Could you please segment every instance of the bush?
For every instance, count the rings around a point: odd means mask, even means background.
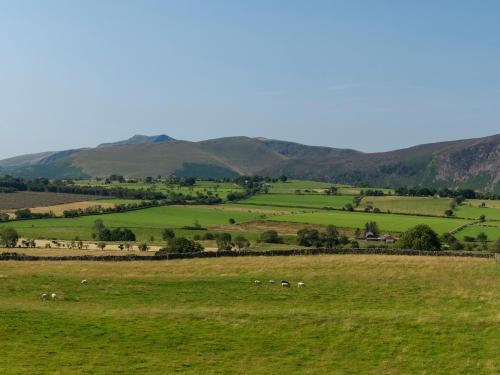
[[[183,237],[177,237],[169,240],[166,247],[159,250],[155,255],[161,255],[167,253],[184,253],[199,252],[204,250],[203,246],[197,242],[187,239]]]
[[[380,231],[376,222],[372,221],[371,222],[367,222],[365,225],[365,233],[367,232],[371,232],[376,236],[380,235]]]
[[[216,239],[217,247],[219,251],[226,251],[231,250],[233,246],[231,234],[227,233],[221,233],[216,235]]]
[[[5,247],[9,248],[11,247],[15,247],[19,238],[19,236],[17,232],[14,228],[7,227],[3,227],[1,228],[0,229],[0,244],[1,244]]]
[[[260,237],[260,241],[266,243],[277,243],[275,244],[281,243],[283,242],[281,238],[275,230],[269,230],[262,233],[261,233]]]
[[[464,241],[469,242],[474,242],[475,240],[475,238],[471,236],[466,236],[468,235],[464,236]]]
[[[162,238],[167,241],[173,239],[175,237],[175,233],[172,229],[168,228],[164,228],[162,232]]]
[[[248,248],[250,245],[250,241],[243,236],[241,235],[237,235],[239,236],[235,237],[234,242],[235,246],[240,250],[244,248]]]
[[[208,232],[204,234],[203,239],[206,240],[213,240],[215,239],[215,235],[213,233],[209,232]]]
[[[309,229],[306,228],[302,229],[297,232],[298,240],[298,244],[302,246],[308,246],[306,247],[315,246],[320,247],[322,243],[318,230],[314,229]]]
[[[441,249],[441,243],[437,234],[428,226],[428,225],[422,224],[409,229],[403,233],[399,241],[399,244],[401,248],[420,250],[424,250],[433,251]]]

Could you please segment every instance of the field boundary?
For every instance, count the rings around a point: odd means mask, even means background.
[[[133,255],[112,255],[94,256],[90,255],[80,256],[38,256],[26,255],[18,253],[0,253],[0,261],[8,260],[19,261],[143,261],[141,260],[152,261],[203,258],[236,257],[261,256],[293,256],[316,255],[394,255],[409,256],[462,257],[485,258],[493,258],[500,263],[500,255],[491,253],[477,252],[435,251],[412,250],[400,249],[393,250],[380,248],[372,249],[340,249],[305,249],[283,250],[253,251],[229,251],[207,252],[185,253],[175,253],[155,256]]]

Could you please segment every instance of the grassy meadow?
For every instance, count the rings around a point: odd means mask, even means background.
[[[153,262],[0,262],[0,373],[5,375],[24,374],[172,374],[346,374],[497,374],[500,369],[500,315],[500,267],[493,260],[437,257],[370,256],[304,256],[296,257],[202,259]],[[266,282],[270,279],[288,279],[293,285],[289,290]],[[39,296],[43,292],[58,293],[57,301],[42,301]],[[302,279],[307,287],[299,290],[295,284]],[[264,281],[260,288],[254,284],[255,278]],[[90,282],[86,287],[79,283],[84,277]]]
[[[307,213],[284,215],[274,217],[270,220],[276,221],[291,222],[311,224],[321,224],[325,225],[330,224],[340,227],[353,228],[363,228],[365,223],[371,221],[375,221],[382,230],[390,232],[402,232],[413,226],[420,224],[427,224],[440,234],[450,231],[464,224],[470,223],[470,220],[448,218],[402,215],[383,214],[359,212],[339,211],[325,211],[327,210]]]

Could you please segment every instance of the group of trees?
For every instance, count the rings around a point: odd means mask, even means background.
[[[4,247],[9,248],[16,247],[18,239],[19,239],[19,235],[15,229],[10,227],[0,227],[0,245]]]
[[[491,193],[487,192],[478,192],[471,189],[460,189],[452,190],[448,188],[440,189],[424,187],[400,187],[394,190],[397,195],[408,196],[436,196],[450,198],[473,199],[499,199],[500,197],[498,194]]]
[[[340,235],[338,229],[333,225],[328,225],[325,230],[325,232],[320,232],[316,229],[306,228],[302,229],[297,232],[298,245],[310,247],[312,246],[317,247],[322,247],[331,248],[338,245],[344,245],[350,243],[348,237],[344,235]],[[353,240],[353,245],[357,245],[357,242]]]
[[[136,236],[130,229],[126,228],[117,228],[109,229],[106,227],[101,219],[97,219],[94,223],[93,228],[92,238],[101,241],[119,241],[132,242],[136,240]]]

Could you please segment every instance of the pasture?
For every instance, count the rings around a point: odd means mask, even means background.
[[[456,234],[461,240],[466,236],[474,237],[475,239],[479,233],[484,232],[488,237],[488,241],[495,241],[500,238],[500,222],[484,222],[484,223],[473,225],[468,227],[461,231]]]
[[[49,374],[91,373],[96,374],[171,374],[338,374],[343,373],[390,374],[497,374],[500,368],[500,315],[500,267],[493,260],[439,257],[365,256],[320,256],[199,259],[155,262],[0,262],[0,352],[0,373],[7,375],[24,373]],[[289,290],[266,282],[270,279],[288,279],[293,285]],[[42,301],[39,296],[46,292],[58,294],[57,301]],[[302,289],[296,287],[298,281],[305,281],[306,287]],[[253,284],[256,279],[264,281],[260,287]],[[85,277],[89,285],[79,284]]]
[[[327,210],[308,213],[284,215],[273,217],[272,220],[277,221],[327,225],[330,224],[340,227],[351,228],[363,228],[366,222],[376,221],[380,229],[389,232],[402,232],[413,226],[420,224],[426,224],[430,226],[437,232],[441,234],[452,230],[460,226],[470,222],[470,220],[461,219],[432,217],[405,215],[383,214],[342,211],[325,211]]]
[[[102,219],[105,225],[112,228],[125,227],[133,230],[139,240],[144,241],[153,236],[157,239],[161,239],[161,229],[168,227],[180,229],[185,226],[192,226],[195,221],[205,227],[216,225],[227,224],[230,218],[236,219],[236,223],[259,219],[264,214],[257,212],[216,210],[209,208],[202,208],[187,206],[164,206],[126,212],[101,215],[86,216],[74,218],[42,219],[18,221],[7,223],[0,223],[0,226],[7,226],[15,228],[22,237],[57,239],[73,239],[77,237],[83,240],[91,240],[92,226],[96,219]]]
[[[335,208],[340,209],[349,203],[353,204],[353,197],[344,195],[334,195],[318,194],[314,195],[310,194],[304,195],[300,194],[260,194],[251,197],[239,203],[244,204],[269,205],[279,207],[296,207],[319,208]]]
[[[444,216],[444,211],[450,208],[451,199],[445,198],[421,197],[391,196],[366,196],[361,200],[360,208],[363,208],[370,204],[373,208],[378,208],[384,212],[402,213],[421,214]]]

